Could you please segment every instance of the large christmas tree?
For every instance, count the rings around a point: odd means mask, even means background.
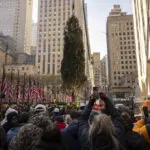
[[[84,52],[83,37],[82,30],[80,27],[78,19],[73,15],[68,21],[64,30],[64,53],[61,68],[61,73],[63,82],[63,86],[67,89],[72,91],[73,100],[75,100],[75,94],[84,83],[86,79],[85,74],[85,57]]]

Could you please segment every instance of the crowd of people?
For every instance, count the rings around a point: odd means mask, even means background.
[[[39,104],[33,108],[31,106],[30,110],[26,109],[20,109],[16,107],[11,106],[5,110],[3,109],[2,113],[0,129],[0,150],[146,150],[150,149],[150,101],[144,101],[141,108],[142,112],[142,118],[136,122],[132,115],[130,109],[124,105],[120,105],[116,107],[112,104],[112,102],[105,94],[101,93],[97,93],[90,96],[88,104],[80,106],[78,109],[67,109],[63,107],[58,107],[57,105],[53,105],[47,108],[44,104]],[[95,109],[94,104],[99,97],[103,102],[101,107],[97,107],[100,109]]]

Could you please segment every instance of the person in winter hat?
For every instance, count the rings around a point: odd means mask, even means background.
[[[24,124],[28,123],[29,118],[29,114],[26,112],[22,112],[20,115],[19,120],[19,124],[10,129],[7,133],[7,141],[8,145],[9,145],[13,137],[17,135],[17,134],[20,130],[20,129]]]
[[[43,130],[42,136],[41,139],[33,150],[64,150],[64,146],[61,138],[61,133],[59,128],[50,120],[48,116],[40,115],[41,116],[36,116],[32,118],[31,118],[29,122],[33,124],[35,124],[40,128]]]
[[[12,128],[18,125],[18,113],[17,113],[14,111],[10,113],[7,115],[7,122],[3,124],[3,127],[6,133]]]
[[[18,111],[12,108],[8,108],[5,113],[5,117],[1,122],[2,127],[7,121],[7,118],[8,114],[13,113],[11,112],[16,112],[18,115]]]
[[[66,126],[66,125],[64,121],[63,116],[58,116],[56,117],[55,118],[55,122],[57,126],[58,126],[60,130],[63,130]]]
[[[35,107],[34,112],[37,113],[46,113],[47,111],[46,106],[42,105],[43,104],[39,104]]]
[[[150,100],[145,100],[144,102],[143,100],[142,108],[143,118],[137,122],[135,124],[133,128],[133,131],[138,133],[143,136],[146,142],[150,144]]]
[[[18,133],[12,140],[9,147],[9,150],[32,150],[35,146],[36,145],[37,145],[41,138],[43,131],[43,130],[35,125],[31,124],[27,124],[23,126]]]

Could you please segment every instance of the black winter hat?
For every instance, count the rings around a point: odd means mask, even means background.
[[[12,112],[7,115],[7,120],[8,122],[14,119],[18,119],[18,114],[16,112]]]

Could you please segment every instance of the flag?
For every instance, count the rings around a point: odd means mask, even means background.
[[[1,96],[3,99],[6,95],[7,91],[7,86],[6,79],[5,68],[3,64],[3,71],[2,78],[1,91]]]
[[[20,79],[19,70],[18,72],[17,83],[16,87],[17,91],[16,94],[17,100],[20,100],[21,98],[21,92],[20,83]]]
[[[30,91],[30,99],[34,99],[34,98],[36,94],[35,92],[36,82],[35,80],[31,80],[30,83],[31,84]]]
[[[31,80],[31,76],[29,74],[29,81],[28,85],[29,83],[28,90],[28,102],[30,100],[31,92],[31,87],[32,85]]]
[[[33,90],[33,95],[35,93],[37,96],[37,98],[41,98],[41,89],[40,88],[34,87]]]
[[[23,100],[25,100],[27,95],[26,94],[26,73],[24,73],[24,77],[23,90]]]
[[[13,83],[14,85],[13,74],[11,70],[10,83],[9,94],[9,98],[11,98],[12,100],[14,92],[13,89],[14,88]]]

